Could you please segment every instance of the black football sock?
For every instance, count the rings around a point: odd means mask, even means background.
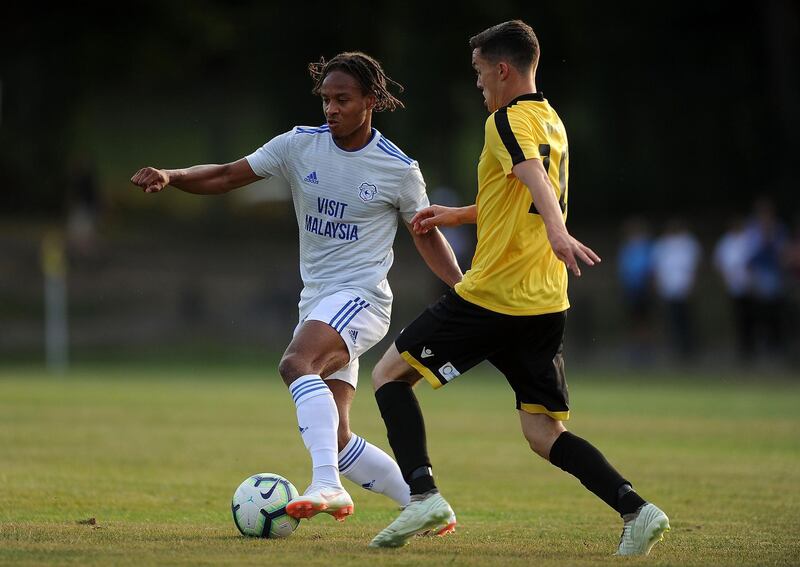
[[[387,429],[387,436],[403,476],[410,487],[412,495],[425,493],[436,488],[427,451],[426,437],[424,421],[418,402],[410,384],[403,382],[389,382],[378,389],[375,393],[376,400]]]
[[[609,463],[598,449],[585,440],[565,430],[556,440],[550,450],[550,463],[573,475],[589,490],[617,511],[621,516],[635,512],[645,501],[631,488],[631,484],[620,475]]]
[[[646,503],[633,489],[631,485],[626,483],[619,488],[617,502],[617,510],[623,518],[637,511],[640,507]]]

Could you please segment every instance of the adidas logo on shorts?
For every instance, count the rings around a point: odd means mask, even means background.
[[[352,342],[355,346],[357,339],[358,335],[358,331],[353,329],[349,329],[348,332],[350,336]]]

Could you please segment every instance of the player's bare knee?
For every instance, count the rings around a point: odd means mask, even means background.
[[[375,391],[384,385],[390,382],[407,382],[413,386],[419,381],[420,377],[416,370],[409,366],[401,359],[402,364],[397,364],[395,360],[386,362],[385,356],[373,370],[372,375],[373,386]]]
[[[561,421],[555,420],[544,414],[534,415],[526,414],[523,418],[523,433],[532,451],[544,459],[549,460],[550,449],[555,441],[562,432],[566,430]]]
[[[397,364],[397,359],[402,361],[395,349],[390,348],[379,361],[373,369],[372,374],[372,380],[375,391],[385,384],[396,380],[400,378],[402,373],[397,371],[402,368]]]
[[[388,374],[388,370],[387,366],[384,362],[384,357],[374,366],[371,376],[374,390],[377,390],[387,382],[391,381]]]
[[[300,357],[296,355],[290,354],[284,356],[281,360],[279,364],[278,370],[285,384],[288,386],[299,377],[309,373],[306,362]]]
[[[548,445],[543,437],[535,435],[526,435],[526,439],[528,442],[530,449],[535,453],[541,457],[547,459],[549,456],[549,449],[552,443]]]

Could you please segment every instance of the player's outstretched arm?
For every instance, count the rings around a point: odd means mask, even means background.
[[[409,222],[405,224],[411,234],[418,251],[432,272],[447,285],[452,287],[461,280],[463,276],[453,251],[449,243],[439,230],[435,226],[422,233],[417,232]]]
[[[247,160],[243,158],[235,162],[219,165],[199,165],[183,169],[168,170],[149,167],[142,168],[131,177],[131,182],[140,187],[147,193],[155,193],[170,185],[188,193],[208,195],[225,193],[232,190],[252,183],[262,178],[254,173]]]
[[[475,205],[464,207],[449,207],[438,205],[431,205],[417,212],[411,221],[412,232],[416,234],[424,234],[433,228],[437,226],[449,227],[476,222],[477,212]]]
[[[568,232],[550,180],[540,160],[536,159],[529,159],[514,166],[511,172],[528,187],[537,210],[542,217],[546,228],[548,239],[557,258],[564,262],[567,268],[577,276],[581,275],[578,260],[590,266],[601,261],[600,257],[592,250],[571,236]]]

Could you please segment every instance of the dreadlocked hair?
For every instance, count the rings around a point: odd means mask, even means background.
[[[319,96],[322,83],[327,75],[334,70],[340,70],[352,76],[357,80],[365,94],[373,94],[376,98],[376,104],[373,110],[377,112],[385,110],[393,111],[399,108],[404,108],[404,104],[387,90],[389,86],[396,87],[399,94],[404,91],[403,86],[387,76],[378,61],[362,52],[345,52],[339,54],[327,61],[322,56],[318,62],[309,63],[308,70],[314,82],[312,93]]]

